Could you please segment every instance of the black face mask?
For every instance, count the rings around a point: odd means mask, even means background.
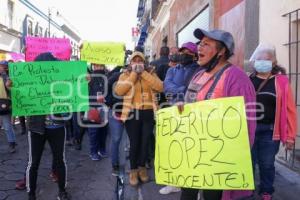
[[[185,65],[189,65],[189,64],[193,63],[194,59],[194,56],[187,54],[181,54],[180,57],[180,63],[185,66]]]
[[[96,74],[105,74],[105,70],[94,70],[93,73]]]
[[[203,67],[206,69],[206,72],[209,72],[215,68],[219,61],[221,57],[222,56],[217,55],[220,53],[218,51],[214,56],[209,62],[202,66]]]
[[[174,54],[169,56],[169,60],[172,62],[177,63],[180,61],[180,55],[178,54]]]

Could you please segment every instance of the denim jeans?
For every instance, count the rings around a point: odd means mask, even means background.
[[[106,126],[99,128],[88,128],[88,132],[90,143],[90,154],[93,155],[97,154],[100,151],[106,151],[106,146],[107,128],[107,124]]]
[[[16,142],[15,132],[14,132],[12,123],[11,122],[11,114],[6,114],[8,115],[1,115],[2,123],[5,130],[5,131],[7,138],[7,139],[9,143]]]
[[[113,114],[112,110],[109,110],[109,113],[108,118],[109,122],[108,124],[111,137],[111,158],[112,166],[120,165],[119,164],[119,149],[120,143],[122,139],[122,134],[124,130],[124,123],[120,120],[116,119],[114,114]]]
[[[267,193],[272,194],[274,191],[273,182],[274,184],[275,172],[275,157],[279,150],[280,142],[281,141],[275,141],[272,139],[273,133],[273,125],[269,124],[257,124],[257,128],[256,131],[254,144],[252,148],[252,152],[253,168],[255,169],[256,164],[258,164],[259,168],[260,184],[259,189],[259,193]]]

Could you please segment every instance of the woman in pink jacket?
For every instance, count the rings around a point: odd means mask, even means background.
[[[243,96],[245,101],[246,109],[248,132],[249,141],[252,146],[256,127],[255,114],[255,90],[249,78],[241,68],[230,63],[229,59],[234,53],[234,40],[231,33],[221,30],[214,29],[216,30],[207,31],[200,29],[196,29],[194,32],[194,36],[200,40],[198,47],[198,54],[199,58],[198,62],[204,69],[194,74],[192,79],[185,94],[185,103],[189,103],[211,99],[215,99],[228,97]],[[250,196],[253,191],[237,190],[220,190],[206,189],[201,191],[205,200],[238,200]],[[180,200],[198,200],[198,190],[191,188],[182,188]],[[178,107],[179,111],[185,107],[179,104]]]
[[[274,46],[268,45],[264,45],[260,44],[256,49],[250,59],[254,64],[254,69],[255,71],[250,77],[256,91],[257,101],[257,125],[254,144],[252,148],[252,156],[254,169],[257,163],[259,167],[260,179],[259,192],[262,200],[271,200],[274,189],[273,185],[275,176],[275,157],[278,152],[281,141],[286,148],[290,150],[294,148],[297,124],[297,119],[296,108],[289,81],[285,74],[285,70],[277,65],[276,55]]]

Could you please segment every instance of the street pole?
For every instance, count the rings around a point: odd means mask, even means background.
[[[50,34],[51,20],[51,12],[49,7],[48,10],[48,36],[50,39]]]

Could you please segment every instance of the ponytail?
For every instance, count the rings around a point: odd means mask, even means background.
[[[287,75],[286,74],[286,69],[278,65],[275,65],[272,69],[271,73],[274,75],[279,74]]]

